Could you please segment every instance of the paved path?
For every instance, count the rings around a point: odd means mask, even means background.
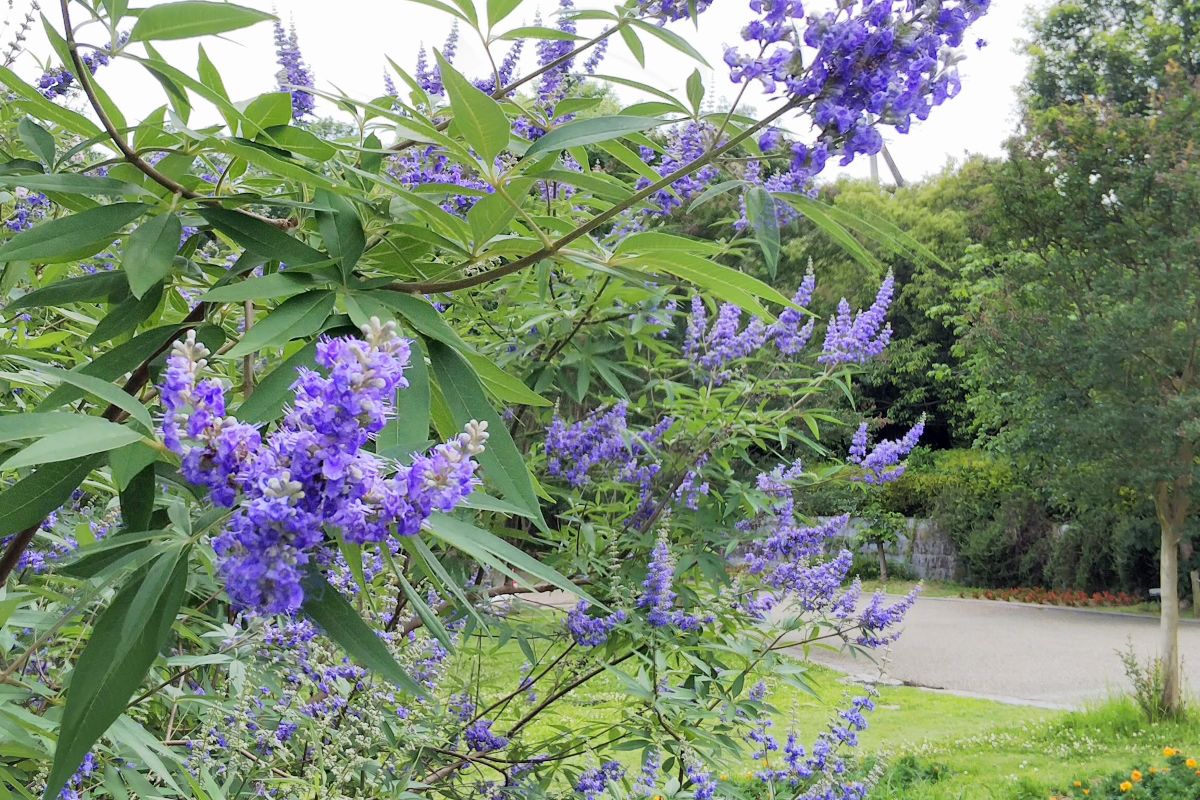
[[[893,645],[884,676],[913,685],[1009,701],[1059,707],[1074,707],[1127,690],[1128,685],[1116,649],[1123,649],[1129,639],[1143,659],[1157,650],[1158,620],[1152,617],[968,599],[921,597],[905,619],[903,636]],[[1180,632],[1186,686],[1193,691],[1200,690],[1200,623],[1183,622]],[[852,674],[878,675],[879,667],[865,658],[814,649],[812,659]]]
[[[892,646],[883,677],[915,686],[1011,702],[1058,708],[1076,707],[1129,690],[1117,652],[1131,640],[1142,661],[1158,649],[1158,619],[1153,617],[1088,610],[969,599],[920,597],[905,619],[902,637]],[[1184,663],[1185,687],[1192,692],[1200,691],[1200,623],[1186,619],[1181,625],[1180,640]],[[813,647],[809,654],[816,661],[862,678],[879,679],[879,665],[867,658]],[[561,608],[571,607],[576,599],[559,591],[534,597],[525,600]]]

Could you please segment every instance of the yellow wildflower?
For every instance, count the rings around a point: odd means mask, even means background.
[[[1082,790],[1083,795],[1088,796],[1086,795],[1090,795],[1090,790],[1086,788]]]
[[[1163,752],[1164,757],[1170,758],[1178,754],[1179,751],[1175,748],[1171,747],[1164,747]]]
[[[723,781],[727,781],[728,779],[728,774],[726,773],[721,773],[719,776],[719,780]]]
[[[1133,784],[1129,781],[1123,781],[1119,786],[1120,792],[1128,792],[1132,790]]]
[[[1076,788],[1081,787],[1083,782],[1079,780],[1075,780],[1073,784]]]
[[[1185,761],[1185,765],[1189,768],[1193,769],[1197,768],[1197,760],[1194,758],[1189,758]]]

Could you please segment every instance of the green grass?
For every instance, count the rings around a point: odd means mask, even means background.
[[[1169,745],[1200,757],[1200,719],[1149,726],[1131,701],[1117,700],[1081,712],[1061,712],[904,687],[881,687],[858,752],[868,760],[881,759],[888,766],[869,800],[1037,800],[1069,787],[1072,781],[1160,763],[1162,747]],[[641,706],[631,705],[616,678],[604,674],[571,693],[551,712],[526,729],[524,739],[533,751],[564,736],[577,736],[586,742],[602,735],[614,722],[641,714]],[[806,745],[822,730],[847,696],[864,690],[835,671],[812,664],[807,675],[813,694],[782,684],[774,685],[769,700],[778,710],[773,732],[782,740],[793,727]],[[499,676],[484,692],[485,701],[512,689],[525,658],[517,646],[511,643],[472,654],[466,647],[459,658],[487,664],[484,674]],[[735,782],[753,767],[753,763],[713,765]],[[514,720],[531,708],[524,700],[505,710],[500,719]],[[640,752],[619,755],[631,768],[640,763]],[[470,663],[463,662],[461,675],[474,672]]]
[[[1020,800],[1050,797],[1053,792],[1067,789],[1074,779],[1094,778],[1138,766],[1144,767],[1162,763],[1161,752],[1165,745],[1181,749],[1185,754],[1200,753],[1200,725],[1196,720],[1148,725],[1130,700],[1116,700],[1085,711],[1055,714],[1034,724],[1022,726],[997,726],[967,737],[902,746],[889,755],[901,765],[896,775],[887,775],[871,796],[871,800],[986,800],[1005,798]],[[939,764],[943,768],[936,780],[901,773],[910,761],[901,761],[904,754],[920,765]]]

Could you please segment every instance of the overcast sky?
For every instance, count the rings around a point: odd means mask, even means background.
[[[960,66],[963,92],[906,135],[887,135],[888,145],[905,177],[913,180],[938,170],[950,159],[972,152],[997,154],[1015,125],[1016,91],[1026,65],[1017,50],[1030,9],[1044,6],[1047,0],[994,0],[991,11],[970,31],[970,42],[982,37],[988,44],[982,49],[964,47],[967,58]],[[318,88],[339,90],[363,99],[381,94],[387,56],[411,70],[420,45],[441,47],[451,24],[444,14],[409,0],[241,0],[242,4],[272,10],[296,27],[304,55],[315,74]],[[262,24],[205,44],[235,100],[273,89],[277,68],[270,24]],[[674,28],[706,56],[713,69],[702,69],[710,91],[731,101],[736,91],[721,60],[725,45],[739,43],[738,32],[751,15],[747,0],[715,0],[696,28],[689,22],[677,23]],[[647,65],[643,70],[621,44],[615,42],[599,72],[633,78],[682,95],[683,84],[695,65],[688,58],[646,36]],[[96,76],[132,119],[165,102],[160,87],[134,64],[116,62]],[[456,63],[467,74],[484,74],[481,44],[464,30]],[[553,0],[529,0],[500,25],[502,30],[532,23],[538,10],[552,23]],[[178,67],[195,73],[196,41],[165,44],[161,51]],[[18,70],[32,78],[38,71],[32,56],[20,60]],[[35,36],[29,50],[44,56],[50,49]],[[751,92],[746,100],[763,111],[769,102]],[[596,23],[580,23],[581,34],[594,33]],[[533,47],[526,47],[525,66],[534,64]],[[622,97],[633,102],[636,94],[622,89]],[[864,174],[866,166],[854,165],[855,174]],[[82,41],[96,40],[85,32]]]

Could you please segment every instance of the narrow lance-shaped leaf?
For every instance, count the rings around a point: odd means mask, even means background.
[[[248,27],[259,22],[274,19],[272,14],[224,2],[210,2],[206,0],[185,0],[180,2],[158,4],[142,9],[130,34],[130,41],[174,40],[221,33]]]
[[[776,208],[776,202],[769,192],[761,187],[755,186],[746,193],[746,209],[747,219],[753,227],[756,240],[763,254],[770,277],[775,278],[780,256],[780,233]]]
[[[362,225],[355,208],[349,201],[335,194],[321,190],[317,194],[317,201],[327,207],[317,212],[318,224],[325,247],[340,264],[343,277],[348,278],[365,248],[366,241]]]
[[[43,223],[14,237],[0,247],[0,262],[20,260],[50,263],[76,260],[95,254],[110,244],[122,227],[146,213],[152,207],[141,203],[116,203],[90,209],[77,214]]]
[[[9,536],[40,524],[47,516],[65,503],[72,493],[101,461],[100,456],[89,456],[71,461],[48,464],[37,469],[33,474],[23,478],[0,492],[0,537]]]
[[[205,207],[199,213],[212,224],[242,246],[269,259],[278,259],[294,266],[319,263],[328,260],[324,255],[295,238],[271,225],[243,214],[224,209]]]
[[[55,159],[55,142],[51,133],[31,119],[25,118],[18,123],[18,135],[22,142],[48,167],[52,167]]]
[[[429,377],[421,340],[417,338],[412,341],[412,351],[409,365],[404,374],[409,386],[397,392],[396,414],[379,433],[377,439],[377,448],[379,452],[389,456],[399,458],[422,447],[428,441],[431,415],[431,401]]]
[[[531,517],[540,528],[546,528],[539,502],[529,473],[522,456],[508,432],[507,427],[488,401],[480,381],[461,355],[451,348],[437,341],[429,341],[428,345],[433,371],[442,394],[457,425],[461,427],[473,419],[488,422],[490,435],[486,449],[478,458],[486,478],[499,488],[504,498],[530,512]]]
[[[507,147],[510,136],[510,125],[507,117],[499,104],[474,86],[438,53],[436,53],[439,70],[449,98],[456,125],[461,134],[481,158],[489,165]]]
[[[287,300],[247,332],[240,342],[227,353],[228,358],[237,358],[265,347],[278,345],[290,340],[309,336],[319,330],[333,310],[336,295],[329,291],[311,291]]]
[[[102,301],[119,292],[123,293],[127,286],[126,277],[119,271],[104,271],[88,275],[56,281],[26,294],[15,300],[4,308],[5,314],[24,308],[67,305],[73,303]]]
[[[44,800],[56,797],[97,740],[121,714],[165,644],[185,594],[189,547],[166,551],[126,582],[96,623],[91,636],[71,675],[54,760],[43,796]]]
[[[95,423],[46,435],[14,454],[0,465],[0,469],[11,469],[69,460],[95,453],[106,452],[142,440],[144,436],[130,427],[95,418]]]
[[[131,292],[139,300],[153,286],[163,280],[169,271],[179,246],[182,233],[182,223],[174,213],[167,213],[147,219],[130,235],[122,260],[122,267],[127,275]]]
[[[537,140],[526,151],[525,158],[540,153],[608,141],[630,133],[641,132],[663,124],[663,120],[657,118],[626,115],[614,115],[575,120],[553,129]]]
[[[375,630],[366,623],[344,597],[323,576],[318,565],[311,562],[306,567],[302,585],[304,592],[302,612],[321,628],[329,637],[342,646],[350,657],[403,690],[417,696],[422,696],[426,693],[403,669],[395,660]]]

